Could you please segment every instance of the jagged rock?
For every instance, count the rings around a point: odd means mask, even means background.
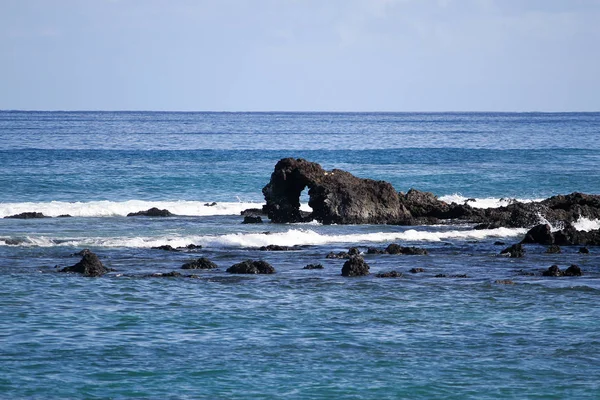
[[[404,247],[397,244],[391,244],[385,249],[385,253],[390,254],[416,255],[427,255],[428,253],[426,249],[419,248],[415,247]]]
[[[409,271],[409,272],[414,274],[415,273],[420,273],[425,272],[425,269],[424,269],[420,267],[415,267],[417,268],[411,268]]]
[[[403,276],[402,273],[395,271],[388,271],[390,272],[379,273],[375,275],[378,278],[398,278]]]
[[[166,251],[170,251],[175,252],[179,251],[178,249],[173,247],[170,245],[160,245],[162,246],[152,247],[150,248],[153,249]]]
[[[68,214],[60,214],[62,215],[58,215],[57,218],[72,218],[72,216]]]
[[[351,247],[348,252],[342,252],[336,253],[332,251],[326,257],[326,258],[331,259],[348,259],[352,257],[353,256],[358,255],[360,254],[360,250],[355,247]]]
[[[556,245],[550,245],[546,251],[547,254],[560,254],[561,252],[561,250],[560,246]]]
[[[214,263],[208,259],[204,257],[201,257],[196,260],[183,264],[181,268],[184,269],[214,269],[219,267]]]
[[[510,258],[518,258],[523,257],[525,253],[525,249],[523,248],[522,244],[518,243],[511,246],[501,251],[500,255],[509,255]]]
[[[552,245],[554,242],[554,236],[551,230],[551,226],[547,224],[540,224],[530,229],[526,234],[524,238],[520,243],[534,243],[546,245]]]
[[[557,265],[553,265],[541,274],[544,276],[550,276],[554,277],[563,276],[564,273],[563,273]]]
[[[245,215],[242,224],[259,224],[263,223],[262,219],[260,216],[252,215]]]
[[[174,215],[166,209],[161,210],[155,207],[154,207],[145,211],[141,211],[127,214],[127,217],[139,216],[158,217],[166,217]]]
[[[85,256],[87,254],[93,254],[90,250],[86,248],[78,252],[71,254],[71,256]]]
[[[368,275],[370,267],[364,260],[360,255],[353,255],[345,262],[342,268],[341,275],[347,277]]]
[[[202,245],[190,244],[185,247],[185,248],[189,250],[193,250],[202,249]]]
[[[325,224],[355,224],[368,223],[375,224],[398,223],[410,217],[410,213],[400,203],[398,194],[388,182],[359,178],[345,171],[339,170],[326,171],[318,164],[301,159],[285,158],[276,164],[269,183],[262,189],[266,202],[265,209],[269,218],[274,222],[280,223],[299,222],[314,219]],[[309,217],[303,217],[300,211],[300,196],[303,190],[308,187],[309,205],[313,211]]]
[[[555,239],[555,244],[562,245],[600,245],[600,230],[583,231],[579,231],[575,229],[572,225],[568,224],[565,228],[558,232],[554,233]]]
[[[81,260],[76,264],[72,266],[63,268],[58,272],[71,272],[80,273],[86,276],[95,277],[101,276],[108,272],[108,269],[103,266],[97,255],[91,252],[86,252],[83,256]]]
[[[309,270],[320,269],[324,269],[323,265],[321,264],[307,264],[303,269]]]
[[[217,205],[217,202],[213,202],[211,203],[205,203],[204,206],[208,207],[212,207]]]
[[[245,261],[235,264],[225,271],[229,273],[240,274],[270,274],[275,273],[275,270],[268,262],[260,260],[258,261],[249,260],[245,260]]]
[[[573,264],[565,271],[564,272],[564,276],[582,276],[582,272],[580,267],[574,264]]]
[[[40,212],[25,212],[18,214],[4,217],[4,218],[13,219],[32,219],[45,218],[49,218],[42,213]]]

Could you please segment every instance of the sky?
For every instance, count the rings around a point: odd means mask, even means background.
[[[270,111],[600,111],[600,0],[0,0],[0,109],[45,110]]]

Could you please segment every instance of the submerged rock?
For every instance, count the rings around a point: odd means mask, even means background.
[[[196,260],[183,264],[181,268],[184,269],[214,269],[219,267],[215,264],[215,263],[204,257],[201,257]]]
[[[272,245],[268,245],[266,246],[262,246],[258,249],[261,251],[296,251],[300,250],[300,248],[296,246],[288,246]]]
[[[47,218],[51,218],[46,216],[43,213],[39,212],[25,212],[18,214],[4,217],[4,218],[13,219],[30,219]]]
[[[556,245],[550,245],[546,251],[547,254],[560,254],[561,252],[561,250],[560,246]]]
[[[179,251],[178,249],[173,247],[170,245],[160,245],[162,246],[152,247],[151,248],[151,249],[167,251],[175,252]]]
[[[403,276],[402,273],[395,271],[388,271],[390,272],[385,272],[376,274],[375,276],[378,278],[398,278]]]
[[[570,266],[569,266],[565,272],[564,271],[564,276],[582,276],[582,272],[580,267],[574,264]]]
[[[324,269],[323,265],[321,264],[307,264],[303,269],[307,270]]]
[[[411,268],[409,271],[409,272],[414,274],[416,273],[420,273],[425,272],[425,269],[420,267],[414,267],[416,268]]]
[[[225,271],[229,273],[240,274],[270,274],[275,273],[275,270],[268,262],[260,260],[258,261],[249,260],[245,260],[245,261],[235,264]]]
[[[84,254],[81,260],[76,264],[72,266],[63,268],[58,272],[71,272],[80,273],[85,276],[96,277],[101,276],[108,272],[108,269],[103,266],[97,255],[89,251]]]
[[[583,254],[589,254],[590,252],[588,248],[586,247],[581,247],[578,252],[578,253]]]
[[[326,255],[327,260],[328,259],[348,259],[352,257],[353,256],[360,255],[360,250],[355,247],[351,247],[348,252],[340,252],[336,253],[332,251]]]
[[[154,207],[145,211],[141,211],[127,214],[127,217],[139,216],[158,217],[166,217],[173,216],[173,214],[166,209],[161,210],[155,207]]]
[[[170,271],[172,272],[162,273],[154,273],[146,276],[151,277],[179,277],[183,276],[182,274],[176,271]]]
[[[345,262],[342,268],[341,275],[347,277],[368,275],[370,267],[364,260],[360,255],[353,255]]]
[[[516,284],[511,280],[508,279],[504,280],[496,280],[495,283],[498,284],[508,285],[512,285]]]

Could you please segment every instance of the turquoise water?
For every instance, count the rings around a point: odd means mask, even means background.
[[[323,226],[315,223],[242,225],[239,210],[262,203],[261,191],[278,159],[289,156],[307,158],[329,168],[343,168],[359,176],[387,180],[399,191],[417,187],[447,199],[477,198],[477,205],[501,204],[500,198],[534,199],[575,191],[600,194],[600,114],[500,114],[222,113],[0,112],[0,216],[36,210],[52,216],[68,213],[74,217],[33,220],[0,219],[0,399],[126,398],[361,398],[597,398],[600,388],[600,306],[600,248],[590,248],[591,255],[577,254],[578,248],[563,248],[562,254],[546,254],[543,246],[529,245],[524,259],[499,258],[498,240],[509,244],[520,240],[525,230],[507,229],[475,231],[472,226]],[[325,254],[353,246],[382,248],[393,242],[427,248],[429,256],[364,255],[373,272],[369,277],[341,278],[343,260],[325,259]],[[57,273],[55,266],[74,265],[82,248],[91,248],[113,272],[97,279]],[[149,278],[148,274],[178,270],[184,262],[204,255],[219,265],[216,271],[195,271],[195,278]],[[247,258],[268,260],[278,272],[268,276],[231,276],[224,269]],[[564,268],[573,263],[581,267],[585,275],[577,278],[542,278],[539,273],[554,263]],[[126,218],[125,214],[157,205],[179,215],[168,219]],[[184,246],[191,243],[204,246],[197,251],[167,252],[150,248],[162,244]],[[297,252],[261,252],[256,247],[271,244],[303,246]],[[380,279],[373,274],[393,270],[404,273],[400,279]],[[302,270],[306,264],[323,263],[324,270]],[[599,221],[582,221],[582,226],[600,227]],[[407,272],[415,266],[426,269],[421,275]],[[440,278],[437,274],[468,276]],[[515,285],[497,284],[507,278]]]

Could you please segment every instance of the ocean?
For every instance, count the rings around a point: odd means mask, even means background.
[[[600,113],[319,113],[53,112],[0,111],[0,399],[259,399],[540,398],[598,398],[600,391],[600,248],[590,247],[590,254],[578,254],[579,248],[563,247],[561,254],[547,254],[545,245],[527,245],[525,258],[499,257],[501,249],[521,240],[527,229],[482,229],[464,223],[427,226],[286,224],[242,224],[241,210],[263,205],[262,191],[280,158],[302,158],[364,178],[389,181],[400,192],[412,188],[435,193],[441,200],[493,208],[516,199],[527,202],[574,191],[600,195]],[[393,243],[427,249],[428,256],[363,254],[372,274],[350,278],[340,276],[344,260],[326,258],[327,253],[386,246]],[[96,278],[56,272],[79,261],[82,249],[91,249],[112,272]],[[268,261],[277,271],[271,275],[233,275],[224,270],[246,259]],[[580,265],[582,277],[542,277],[541,272],[551,265]],[[219,266],[216,270],[181,270],[182,264],[205,256]],[[173,212],[173,217],[126,217],[130,213],[155,207]],[[40,212],[49,217],[70,214],[71,218],[15,219],[1,218],[24,212]],[[600,229],[600,221],[582,219],[575,225],[583,230]],[[266,245],[297,246],[293,251],[260,251]],[[385,280],[375,274],[395,270],[402,276]],[[154,249],[163,245],[182,248],[178,252]],[[174,271],[184,274],[180,277],[159,276]],[[302,269],[318,262],[324,269]],[[310,210],[303,192],[302,209]]]

